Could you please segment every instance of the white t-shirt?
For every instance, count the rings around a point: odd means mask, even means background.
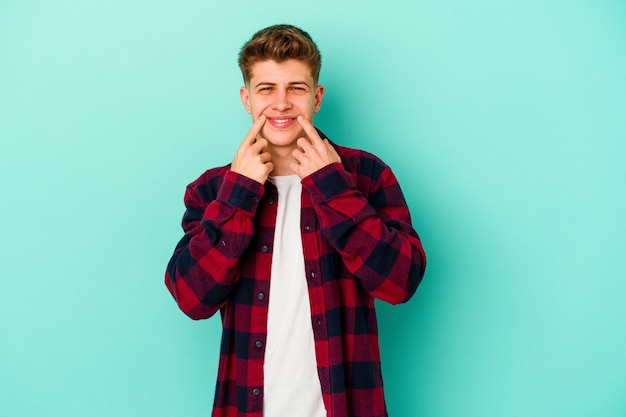
[[[264,417],[326,417],[326,411],[323,402],[320,382],[318,376],[308,290],[305,272],[300,226],[301,194],[302,186],[298,175],[272,177],[268,179],[278,188],[278,211],[276,223],[271,274],[268,318],[267,341],[264,363]]]

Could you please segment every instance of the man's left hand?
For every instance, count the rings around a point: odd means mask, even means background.
[[[297,142],[298,148],[292,152],[295,162],[290,163],[290,169],[302,179],[308,176],[326,166],[336,162],[342,162],[340,157],[327,139],[322,140],[315,128],[307,119],[300,115],[297,119],[306,134],[308,138],[299,138]]]

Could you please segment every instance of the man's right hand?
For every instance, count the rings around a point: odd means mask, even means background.
[[[266,120],[265,116],[261,115],[254,123],[238,149],[231,165],[231,171],[238,173],[263,184],[267,179],[274,167],[271,161],[271,156],[268,150],[268,141],[263,138],[257,138]]]

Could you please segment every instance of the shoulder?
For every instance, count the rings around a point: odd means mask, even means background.
[[[332,143],[341,158],[343,167],[352,177],[356,187],[368,200],[375,199],[386,202],[388,198],[381,198],[381,195],[399,187],[397,179],[389,166],[378,157],[370,152],[359,149],[351,148],[337,145]]]
[[[333,143],[333,145],[340,156],[343,164],[347,171],[362,175],[367,175],[377,179],[385,170],[390,170],[389,166],[382,161],[379,157],[367,151],[359,149],[342,146]]]
[[[378,157],[372,153],[364,150],[339,145],[326,136],[324,133],[318,130],[322,138],[328,139],[339,155],[342,159],[342,163],[347,171],[359,175],[366,175],[372,178],[378,178],[386,171],[391,171],[389,166]]]
[[[389,166],[377,156],[367,151],[338,145],[331,142],[333,146],[341,158],[343,167],[352,177],[356,187],[371,204],[376,208],[383,208],[392,206],[399,207],[406,207],[406,203],[399,182]]]

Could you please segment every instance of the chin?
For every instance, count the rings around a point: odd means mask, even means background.
[[[283,132],[271,131],[269,132],[263,131],[262,136],[267,139],[270,144],[274,146],[294,146],[299,138],[304,136],[304,132]]]

